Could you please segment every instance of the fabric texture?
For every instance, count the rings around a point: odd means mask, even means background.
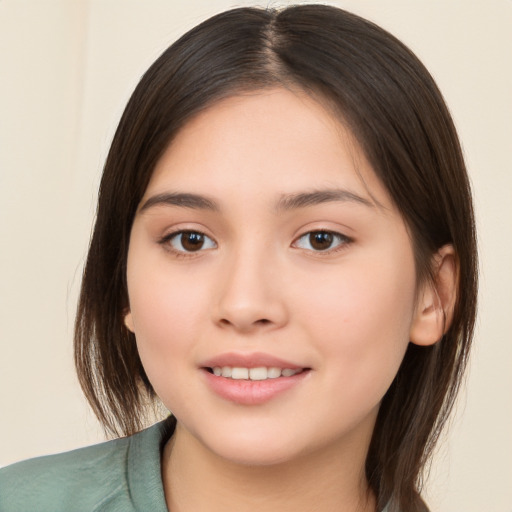
[[[0,512],[168,512],[165,501],[161,473],[161,450],[174,431],[176,418],[171,417],[135,435],[55,455],[45,456],[17,463],[0,470]]]
[[[173,432],[175,425],[175,418],[170,418],[132,436],[60,454],[41,457],[17,463],[0,470],[0,512],[133,512],[138,511],[167,512],[161,476],[161,450],[163,445]]]

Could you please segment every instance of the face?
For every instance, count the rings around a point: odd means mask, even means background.
[[[251,464],[270,464],[312,454],[320,450],[346,450],[350,447],[367,448],[380,402],[393,379],[404,356],[414,318],[415,272],[411,242],[404,221],[348,131],[318,103],[304,94],[277,89],[230,97],[203,111],[183,128],[159,161],[137,212],[131,233],[127,275],[130,309],[125,323],[135,333],[141,360],[157,394],[178,419],[179,429],[211,452],[233,461]]]

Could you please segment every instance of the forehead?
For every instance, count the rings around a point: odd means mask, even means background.
[[[167,188],[197,189],[203,192],[222,193],[228,188],[242,192],[250,188],[264,190],[269,197],[274,193],[292,193],[304,189],[342,187],[367,196],[373,202],[380,205],[392,205],[387,192],[377,178],[350,129],[328,108],[302,91],[293,91],[282,88],[277,88],[234,95],[212,104],[189,121],[177,134],[157,164],[145,195],[157,193]]]

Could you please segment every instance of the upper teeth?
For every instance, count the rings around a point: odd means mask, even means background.
[[[283,369],[275,367],[264,367],[248,368],[223,366],[225,367],[214,367],[213,372],[216,376],[220,376],[238,380],[261,380],[272,379],[280,377],[289,377],[299,373],[302,369],[291,369],[287,368]]]

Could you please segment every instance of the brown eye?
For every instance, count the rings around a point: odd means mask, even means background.
[[[332,233],[319,231],[317,232],[311,232],[309,235],[309,242],[312,248],[319,251],[326,250],[330,248],[333,242],[334,237]]]
[[[204,243],[204,235],[194,232],[185,232],[181,234],[181,244],[183,248],[187,251],[195,251],[199,250],[203,247]]]
[[[179,231],[168,238],[168,242],[175,251],[184,253],[197,252],[201,250],[214,248],[216,245],[214,241],[209,237],[202,233],[194,231]]]
[[[334,232],[318,230],[319,231],[313,231],[306,233],[296,240],[292,246],[316,252],[327,252],[338,248],[344,245],[349,244],[352,240],[348,237],[342,234]]]

